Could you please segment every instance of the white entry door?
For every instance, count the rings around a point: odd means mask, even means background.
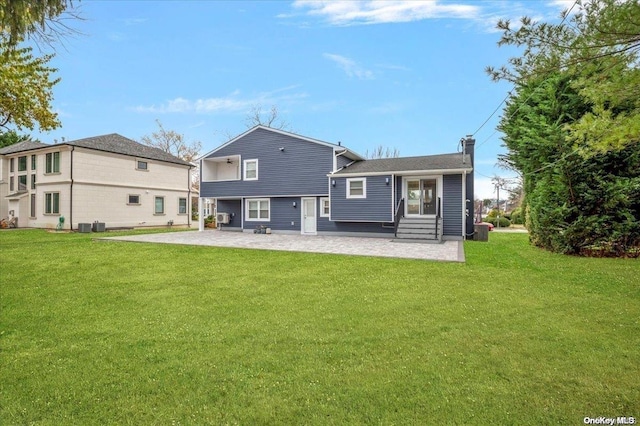
[[[302,198],[302,217],[301,221],[302,225],[302,229],[301,230],[302,234],[317,234],[316,205],[316,198]]]

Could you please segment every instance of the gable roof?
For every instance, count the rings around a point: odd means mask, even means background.
[[[41,148],[51,146],[40,142],[28,141],[23,141],[15,144],[4,147],[0,149],[0,155],[4,155]]]
[[[334,173],[334,175],[376,174],[402,172],[419,171],[444,171],[448,170],[465,171],[472,171],[471,158],[469,154],[465,154],[463,159],[463,154],[459,153],[453,153],[451,154],[446,154],[423,156],[374,159],[355,162],[345,167]]]
[[[205,154],[199,157],[198,160],[206,158],[217,151],[229,145],[251,133],[260,129],[283,135],[310,142],[334,148],[336,151],[343,152],[346,157],[355,160],[363,160],[364,158],[355,152],[341,145],[322,141],[293,133],[260,125],[257,125],[230,140]]]

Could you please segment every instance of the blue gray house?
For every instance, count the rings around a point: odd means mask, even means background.
[[[275,233],[376,236],[395,236],[399,238],[432,240],[462,239],[473,234],[473,171],[474,141],[470,136],[462,140],[460,152],[448,154],[368,160],[343,146],[261,126],[256,126],[201,157],[200,198],[215,198],[221,229],[251,232],[258,228],[269,228]]]

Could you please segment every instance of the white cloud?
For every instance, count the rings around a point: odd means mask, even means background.
[[[436,18],[462,18],[471,19],[477,17],[480,10],[479,6],[453,3],[442,3],[435,0],[410,0],[382,1],[378,0],[360,1],[334,1],[296,0],[293,4],[294,8],[307,10],[308,15],[324,18],[332,25],[351,25],[408,22]]]
[[[179,97],[167,101],[159,105],[143,106],[142,105],[132,108],[134,111],[142,113],[186,113],[209,114],[223,112],[248,111],[253,105],[274,105],[282,103],[291,102],[307,97],[307,94],[303,92],[290,92],[299,86],[289,86],[268,92],[264,92],[248,97],[242,97],[240,91],[236,91],[224,97],[195,99],[192,100]]]
[[[354,77],[365,80],[370,80],[374,78],[374,74],[372,71],[365,69],[360,66],[353,60],[349,58],[336,54],[324,53],[323,56],[328,59],[334,62],[350,77]]]
[[[142,24],[148,21],[148,19],[146,18],[126,18],[121,21],[127,26],[132,26]]]

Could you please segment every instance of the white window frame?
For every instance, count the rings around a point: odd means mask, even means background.
[[[366,178],[347,178],[346,181],[346,198],[349,199],[365,199],[366,197]],[[355,194],[357,195],[351,194],[351,183],[353,182],[362,182],[362,194]]]
[[[127,197],[127,205],[132,205],[134,206],[141,205],[140,201],[140,197],[142,197],[138,194],[128,194]],[[136,203],[132,203],[131,201],[131,197],[136,197],[138,198],[138,202]],[[154,208],[155,210],[155,205]],[[154,201],[155,203],[155,200]]]
[[[166,207],[166,200],[164,196],[154,196],[154,215],[165,215]],[[162,212],[158,212],[156,208],[157,206],[157,200],[158,198],[162,199]]]
[[[330,217],[330,198],[326,197],[321,197],[320,200],[320,217]],[[329,212],[325,212],[325,203],[327,203],[328,211]]]
[[[249,198],[245,200],[245,221],[254,222],[270,222],[270,210],[271,204],[269,198]],[[250,202],[258,202],[258,218],[250,218]],[[267,214],[268,214],[267,218],[260,218],[261,205],[262,201],[267,203]]]
[[[252,180],[258,180],[258,159],[248,159],[243,161],[243,180],[251,181]],[[250,163],[255,163],[255,173],[256,173],[255,177],[251,177],[251,178],[247,177],[247,164]]]
[[[178,200],[178,214],[181,215],[186,215],[188,212],[188,201],[187,197],[179,197]],[[180,208],[181,200],[184,200],[185,206],[185,211],[183,212],[180,211]]]

